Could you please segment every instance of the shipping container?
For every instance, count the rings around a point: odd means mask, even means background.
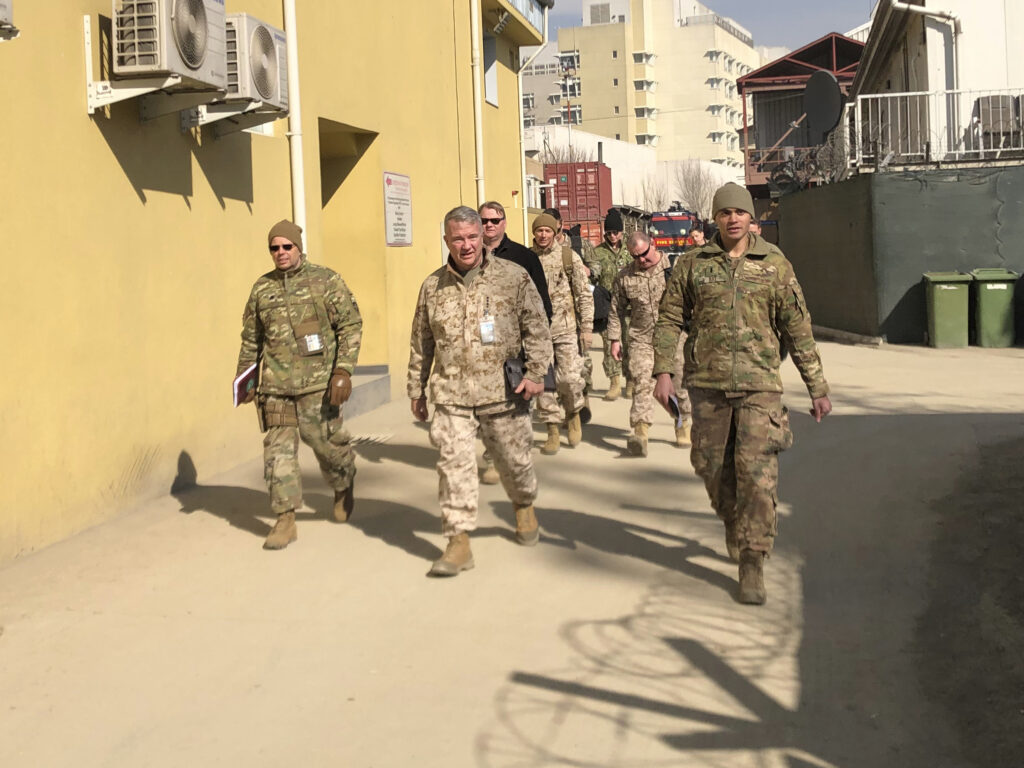
[[[545,164],[545,183],[551,185],[546,191],[547,207],[557,208],[561,213],[563,222],[603,221],[604,216],[612,205],[612,181],[610,168],[602,162],[585,162]]]
[[[599,220],[584,221],[570,220],[563,220],[563,229],[570,230],[578,224],[580,227],[580,236],[584,239],[588,240],[595,246],[601,243],[603,238],[603,219]]]

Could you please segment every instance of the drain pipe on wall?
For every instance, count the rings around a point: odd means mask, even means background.
[[[960,72],[958,39],[963,30],[960,16],[949,11],[933,10],[920,5],[914,5],[896,0],[890,0],[890,5],[893,9],[941,19],[951,25],[952,29],[953,90],[957,92],[960,88]]]
[[[480,0],[470,0],[471,42],[471,62],[473,93],[474,130],[477,206],[486,201],[485,192],[483,135],[481,56],[481,48],[480,41],[481,35]]]
[[[292,206],[292,219],[306,234],[306,244],[308,249],[309,238],[306,225],[306,193],[305,186],[302,123],[300,99],[300,85],[295,0],[283,0],[284,18],[287,52],[289,110],[287,135],[289,140],[291,176]]]
[[[549,4],[543,4],[543,40],[540,48],[519,67],[517,72],[519,115],[519,148],[521,171],[521,183],[520,198],[522,202],[522,209],[523,243],[529,248],[529,238],[528,213],[529,203],[527,193],[527,185],[525,155],[525,134],[523,106],[523,71],[532,64],[549,42],[548,23]]]

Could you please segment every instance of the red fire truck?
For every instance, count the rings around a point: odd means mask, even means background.
[[[696,228],[702,228],[702,222],[694,212],[686,210],[677,203],[671,206],[667,211],[655,212],[651,214],[650,231],[655,247],[669,255],[670,260],[673,264],[676,257],[694,245],[691,232]]]

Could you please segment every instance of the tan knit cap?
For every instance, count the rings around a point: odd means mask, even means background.
[[[303,251],[302,234],[302,228],[289,220],[283,219],[274,225],[270,230],[268,236],[268,245],[272,242],[275,237],[284,237],[298,247],[299,251]]]
[[[731,208],[747,212],[748,214],[753,215],[754,206],[750,192],[746,188],[731,182],[719,188],[714,195],[712,209],[713,216],[725,208]]]
[[[542,213],[536,218],[532,224],[532,231],[534,232],[541,227],[546,227],[550,229],[555,233],[558,233],[561,229],[555,219],[551,215]]]

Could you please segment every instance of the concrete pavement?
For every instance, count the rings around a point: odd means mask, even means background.
[[[197,485],[0,569],[0,765],[10,768],[57,766],[464,766],[934,766],[1006,765],[1024,729],[1018,697],[1024,634],[1015,572],[1024,474],[1024,350],[869,348],[825,344],[821,348],[837,411],[820,426],[806,416],[807,398],[793,366],[784,368],[796,442],[782,461],[780,538],[766,571],[770,602],[760,609],[735,603],[735,566],[726,559],[721,529],[683,450],[674,448],[668,415],[653,428],[649,459],[624,457],[628,401],[594,402],[594,420],[577,449],[537,458],[542,542],[531,550],[514,544],[512,508],[499,487],[482,487],[480,528],[471,539],[477,568],[447,581],[424,577],[441,548],[433,449],[403,399],[351,420],[360,455],[354,520],[342,526],[327,519],[332,497],[304,447],[307,509],[298,516],[299,540],[281,553],[260,549],[271,522],[258,459],[213,478],[182,455],[181,473]],[[993,716],[1005,727],[978,729]]]

